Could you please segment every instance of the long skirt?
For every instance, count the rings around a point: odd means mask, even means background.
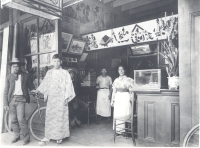
[[[110,117],[111,115],[111,109],[109,97],[108,98],[110,91],[109,93],[109,89],[99,89],[97,95],[97,102],[96,111],[98,115],[105,117]]]
[[[63,96],[61,95],[56,94],[54,95],[49,95],[48,98],[46,113],[45,126],[45,137],[50,138],[48,139],[59,140],[70,136],[69,127],[69,116],[68,105],[65,106],[62,100]]]
[[[131,99],[131,95],[127,92],[118,92],[115,94],[114,109],[114,114],[113,118],[115,119],[116,118],[120,118],[127,119],[131,118],[131,105],[130,101]],[[116,124],[120,124],[121,124],[121,125],[118,125],[119,128],[116,128],[117,133],[120,133],[125,131],[120,129],[123,128],[125,128],[125,124],[123,124],[120,123],[124,123],[124,122],[116,120]],[[113,124],[113,131],[114,129],[114,122]]]

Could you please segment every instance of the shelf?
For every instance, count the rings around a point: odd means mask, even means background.
[[[129,58],[135,58],[146,57],[153,56],[157,56],[157,53],[152,53],[148,54],[144,54],[133,56],[129,56]]]

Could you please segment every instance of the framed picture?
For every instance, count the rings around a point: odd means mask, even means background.
[[[73,38],[69,48],[68,53],[69,54],[82,55],[86,42],[82,40],[74,39]]]
[[[132,55],[136,55],[147,54],[151,53],[151,52],[149,44],[145,44],[145,45],[134,46],[130,46],[130,48]]]
[[[68,52],[69,46],[73,36],[72,34],[62,32],[62,52],[66,52],[67,53]]]

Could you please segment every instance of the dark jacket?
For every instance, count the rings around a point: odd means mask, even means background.
[[[10,101],[11,102],[15,88],[15,74],[11,73],[13,74],[9,74],[6,78],[5,84],[4,95],[4,105],[9,105]],[[30,103],[30,98],[28,90],[28,88],[31,90],[35,89],[34,88],[34,86],[29,77],[29,74],[24,72],[21,72],[21,86],[24,98],[26,99],[26,102]]]

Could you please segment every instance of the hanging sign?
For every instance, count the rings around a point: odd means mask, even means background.
[[[112,47],[127,45],[155,41],[162,40],[167,38],[170,33],[170,30],[167,30],[168,27],[166,27],[167,25],[172,27],[173,29],[173,23],[176,23],[170,20],[172,19],[176,21],[177,21],[178,17],[177,15],[173,16],[170,16],[162,18],[160,18],[148,21],[130,25],[116,28],[99,32],[85,35],[82,36],[82,39],[85,40],[87,44],[86,49],[88,51],[95,50]]]

